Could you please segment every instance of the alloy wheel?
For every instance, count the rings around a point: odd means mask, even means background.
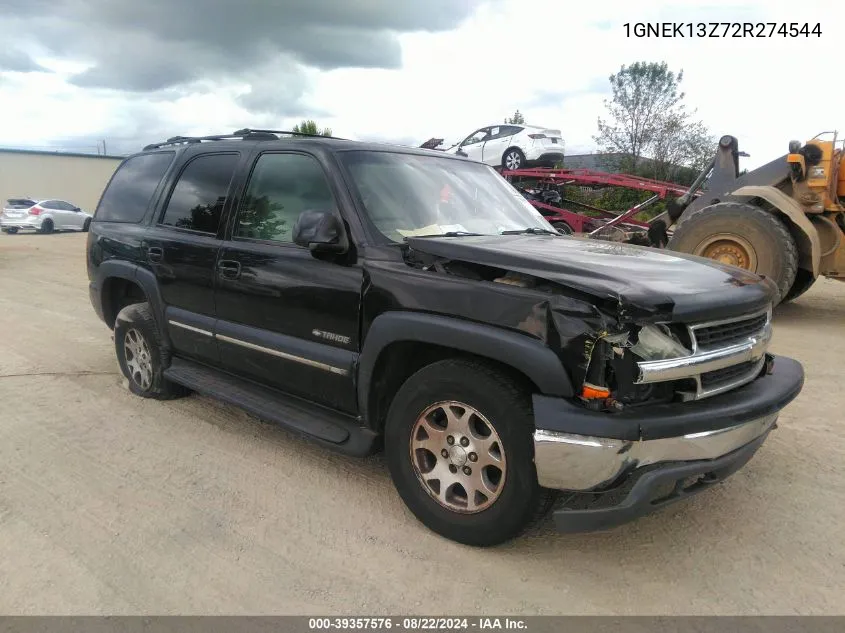
[[[487,509],[498,499],[504,486],[507,472],[505,454],[501,440],[492,424],[475,408],[457,401],[447,401],[432,405],[421,413],[413,427],[410,440],[410,455],[415,475],[428,494],[441,506],[458,513],[476,513]]]
[[[146,390],[150,388],[152,384],[153,372],[151,355],[146,341],[137,329],[131,329],[126,332],[124,339],[124,351],[126,366],[131,378],[142,390]]]

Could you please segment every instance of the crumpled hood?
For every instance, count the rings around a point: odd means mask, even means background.
[[[743,270],[691,255],[612,242],[547,235],[507,235],[503,236],[466,236],[450,238],[408,238],[409,247],[417,251],[439,257],[489,266],[533,276],[614,304],[620,319],[649,315],[653,318],[681,321],[695,321],[727,317],[765,308],[776,297],[776,288],[773,282]]]

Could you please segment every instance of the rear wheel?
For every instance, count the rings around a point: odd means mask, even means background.
[[[708,258],[766,276],[774,281],[779,291],[778,302],[786,297],[796,280],[798,256],[797,246],[786,226],[776,215],[759,207],[748,204],[733,202],[724,202],[705,207],[692,213],[681,222],[668,244],[669,249]]]
[[[392,479],[403,501],[420,521],[433,531],[455,541],[474,546],[492,546],[514,537],[548,509],[553,494],[538,485],[533,459],[531,398],[505,376],[484,364],[462,360],[445,360],[423,367],[403,384],[390,406],[385,432],[385,452]]]
[[[39,232],[43,234],[51,234],[54,230],[54,225],[52,219],[46,218],[42,223]]]
[[[505,170],[516,170],[525,166],[525,157],[522,151],[517,148],[510,148],[503,154],[502,165]]]
[[[127,378],[130,391],[142,397],[158,399],[172,399],[186,395],[188,391],[184,388],[165,379],[162,373],[170,364],[170,355],[163,342],[148,303],[136,303],[124,307],[116,317],[114,332],[115,347],[118,363],[123,374]]]

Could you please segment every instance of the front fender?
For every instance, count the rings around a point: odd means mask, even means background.
[[[542,394],[561,397],[572,397],[574,393],[570,378],[557,355],[542,342],[529,336],[496,327],[464,320],[422,313],[397,311],[381,314],[375,319],[368,330],[359,359],[357,390],[362,416],[367,419],[368,398],[375,368],[380,355],[390,344],[398,342],[418,342],[447,347],[500,362],[521,372],[534,382]]]

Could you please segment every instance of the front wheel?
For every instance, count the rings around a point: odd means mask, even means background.
[[[12,235],[17,233],[19,228],[15,227],[8,227],[10,228],[6,228],[2,229],[2,231],[8,234]]]
[[[785,298],[795,282],[797,273],[798,252],[796,243],[786,226],[774,213],[750,204],[734,202],[725,202],[711,205],[695,211],[682,220],[669,242],[668,249],[708,258],[765,276],[775,282],[780,292],[776,303]]]
[[[91,220],[92,219],[88,218],[84,221],[84,223],[82,227],[82,232],[88,232],[90,228]]]
[[[525,157],[522,151],[517,148],[509,148],[504,154],[502,160],[502,167],[506,170],[516,170],[525,166]]]
[[[533,419],[529,395],[500,372],[483,364],[464,360],[444,360],[425,367],[409,378],[398,392],[389,410],[385,432],[386,457],[393,481],[405,504],[422,523],[438,534],[467,545],[490,546],[509,540],[546,512],[553,495],[538,485],[533,459]]]

